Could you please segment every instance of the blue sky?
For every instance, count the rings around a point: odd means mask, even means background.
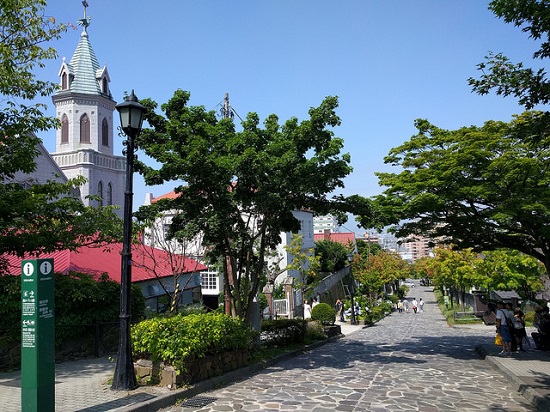
[[[120,102],[125,91],[133,89],[139,98],[149,97],[161,104],[167,101],[178,88],[191,91],[191,103],[215,110],[227,91],[231,104],[240,116],[256,111],[262,120],[271,113],[277,114],[282,122],[293,116],[305,120],[309,108],[319,105],[326,95],[339,95],[341,124],[334,133],[345,140],[345,152],[350,152],[354,171],[346,180],[342,194],[372,196],[382,191],[373,172],[391,170],[382,160],[389,151],[415,134],[414,119],[425,118],[441,128],[450,129],[481,124],[488,120],[510,120],[512,115],[523,112],[514,99],[473,94],[467,83],[468,77],[479,77],[476,67],[490,51],[503,52],[514,61],[525,61],[529,66],[537,45],[518,29],[496,18],[487,8],[488,2],[477,0],[383,0],[270,0],[215,1],[167,0],[151,1],[137,0],[89,1],[88,15],[92,18],[88,33],[100,65],[108,65],[114,99]],[[81,30],[70,30],[52,44],[58,51],[59,59],[47,63],[41,75],[55,82],[63,57],[72,58]],[[60,22],[75,24],[83,14],[81,0],[49,0],[46,12]],[[147,191],[157,196],[172,190],[174,185],[147,188],[137,174],[134,183],[134,209],[143,203]],[[48,151],[55,150],[55,132],[41,134]],[[119,140],[114,153],[121,155],[122,146]],[[49,115],[55,113],[49,100]]]

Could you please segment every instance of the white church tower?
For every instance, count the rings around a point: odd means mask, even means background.
[[[100,68],[98,61],[89,41],[87,30],[91,20],[86,17],[87,2],[84,2],[84,18],[78,21],[83,28],[77,48],[69,64],[64,59],[59,72],[60,88],[52,98],[56,111],[56,117],[60,120],[62,127],[56,131],[56,151],[51,156],[68,178],[83,176],[88,182],[80,188],[82,199],[85,205],[117,205],[121,207],[116,213],[122,217],[122,208],[124,197],[125,157],[114,155],[114,112],[116,103],[113,99],[109,87],[110,77],[106,67]],[[88,195],[99,195],[102,200],[89,200]]]

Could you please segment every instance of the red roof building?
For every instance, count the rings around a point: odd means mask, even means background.
[[[8,270],[11,275],[19,275],[21,271],[21,263],[23,259],[46,258],[54,258],[54,272],[67,274],[72,271],[86,273],[98,278],[105,272],[112,280],[120,283],[121,273],[121,259],[122,243],[117,243],[98,247],[82,247],[75,251],[65,250],[33,256],[29,255],[22,258],[12,255],[5,255],[8,262]],[[206,270],[205,266],[192,259],[172,255],[162,250],[156,249],[143,245],[132,245],[132,282],[137,282],[172,276],[175,272],[181,274],[192,273]]]
[[[178,290],[183,291],[179,300],[182,305],[200,301],[201,297],[200,291],[202,280],[199,272],[206,270],[205,266],[194,260],[143,245],[137,244],[132,246],[132,283],[139,286],[146,300],[148,310],[157,312],[166,310],[166,305],[158,299],[167,295],[165,290],[173,294],[178,282]],[[121,259],[122,243],[118,243],[97,247],[83,247],[75,251],[64,250],[55,252],[36,255],[29,255],[22,258],[12,255],[3,255],[7,260],[7,270],[10,275],[20,275],[22,260],[27,259],[50,258],[54,259],[54,271],[58,273],[80,272],[92,275],[96,279],[106,273],[110,279],[120,283],[121,277]],[[179,275],[176,282],[175,274]]]
[[[323,240],[327,240],[339,243],[345,246],[351,245],[355,250],[355,243],[356,245],[355,237],[355,233],[351,232],[334,232],[326,231],[323,233],[314,234],[314,241],[317,242]]]

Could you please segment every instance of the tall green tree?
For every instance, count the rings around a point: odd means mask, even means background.
[[[373,300],[378,299],[384,290],[384,285],[389,284],[395,284],[400,279],[406,278],[409,272],[408,263],[404,260],[396,253],[382,250],[375,254],[356,254],[352,263],[352,271],[353,277],[359,281],[361,285],[361,291],[365,293],[369,296],[369,306],[373,306]]]
[[[478,94],[488,94],[492,89],[497,95],[512,96],[518,99],[519,103],[529,110],[540,104],[548,104],[550,100],[550,84],[544,67],[536,69],[525,67],[524,62],[514,63],[504,54],[492,52],[486,57],[486,61],[478,65],[478,70],[482,73],[479,79],[470,78],[469,83]],[[539,43],[539,49],[534,52],[533,59],[543,59],[550,57],[550,3],[546,0],[494,0],[489,3],[489,8],[494,14],[508,23],[512,23],[516,26],[521,28],[523,32],[528,33],[529,37]]]
[[[44,115],[45,105],[32,103],[36,98],[50,95],[58,87],[54,83],[37,79],[34,70],[44,66],[44,60],[56,58],[55,49],[43,46],[48,42],[59,38],[65,30],[65,25],[56,24],[55,19],[44,14],[46,2],[42,0],[0,0],[0,254],[11,253],[22,255],[28,252],[47,252],[117,239],[121,234],[119,221],[110,208],[100,208],[84,207],[80,199],[73,196],[75,189],[85,181],[81,177],[64,184],[53,181],[38,185],[33,181],[19,182],[14,179],[18,172],[31,173],[37,168],[34,160],[39,154],[37,148],[40,140],[35,133],[57,126],[57,119]]]
[[[376,207],[381,211],[386,224],[396,224],[397,235],[402,238],[412,234],[427,236],[455,246],[461,249],[472,248],[477,251],[511,248],[539,259],[550,272],[550,165],[548,161],[550,153],[550,134],[540,135],[535,139],[531,137],[534,130],[538,130],[539,120],[547,115],[539,112],[526,112],[509,123],[492,121],[487,122],[481,127],[471,126],[452,131],[441,129],[424,120],[415,121],[418,132],[407,142],[391,150],[384,162],[402,168],[400,173],[377,173],[380,185],[387,188],[383,193],[375,198]]]
[[[479,256],[470,249],[455,250],[441,247],[434,250],[435,257],[428,265],[433,275],[433,283],[442,290],[446,289],[450,292],[451,298],[451,306],[453,302],[452,298],[455,297],[458,302],[460,296],[464,311],[465,293],[473,287],[479,284],[483,279],[480,279],[476,270],[476,263]]]
[[[345,267],[348,263],[348,254],[353,251],[353,245],[351,244],[346,247],[344,244],[327,239],[323,239],[315,242],[315,255],[319,258],[320,268],[319,267],[320,272],[335,272]]]
[[[204,107],[188,106],[190,94],[179,89],[169,101],[160,107],[164,115],[155,113],[158,104],[148,99],[140,101],[149,108],[146,118],[151,128],[144,130],[137,141],[138,146],[159,164],[158,169],[139,162],[136,168],[142,173],[147,184],[175,183],[176,199],[160,201],[136,214],[139,219],[145,219],[148,214],[169,210],[178,211],[170,227],[170,236],[192,237],[202,232],[204,242],[215,258],[223,259],[226,291],[233,315],[250,319],[252,305],[265,272],[266,254],[280,243],[281,232],[297,232],[301,223],[291,214],[295,210],[307,209],[323,214],[343,207],[342,199],[329,196],[332,192],[343,185],[342,179],[351,172],[349,155],[340,153],[343,147],[343,140],[335,136],[332,129],[341,123],[335,112],[338,104],[336,97],[327,97],[319,107],[309,109],[309,119],[300,122],[294,117],[281,124],[276,114],[268,116],[261,127],[258,115],[251,112],[241,124],[242,130],[238,131],[232,119],[218,119],[214,111],[206,111]]]
[[[539,261],[532,257],[515,250],[503,249],[483,253],[483,259],[480,259],[476,265],[476,270],[480,276],[481,282],[477,283],[477,287],[482,287],[489,290],[516,290],[524,299],[534,299],[536,293],[544,289],[541,278],[544,273],[544,267]]]

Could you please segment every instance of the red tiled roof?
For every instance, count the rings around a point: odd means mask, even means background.
[[[180,195],[175,192],[176,191],[172,191],[170,192],[165,194],[154,198],[150,201],[153,203],[162,199],[174,199],[178,197]]]
[[[180,194],[175,192],[176,191],[172,191],[167,193],[151,199],[151,203],[154,203],[162,199],[174,199],[181,195]],[[229,185],[229,191],[233,190],[237,183],[233,182]]]
[[[11,255],[4,255],[8,261],[8,272],[13,275],[20,275],[22,259],[47,258],[54,258],[54,272],[66,273],[73,271],[91,274],[94,278],[98,278],[106,272],[110,279],[120,283],[121,275],[121,259],[122,243],[117,243],[100,247],[83,247],[75,251],[64,250],[35,256],[30,255],[23,258]],[[205,270],[205,266],[194,260],[177,255],[173,255],[161,250],[142,245],[132,245],[132,282],[137,282],[155,279],[156,275],[163,277],[171,276],[174,272],[189,273]]]
[[[347,246],[349,244],[355,244],[355,233],[351,232],[344,233],[326,233],[314,234],[314,240],[315,242],[323,240],[329,240],[335,242],[340,243]]]

